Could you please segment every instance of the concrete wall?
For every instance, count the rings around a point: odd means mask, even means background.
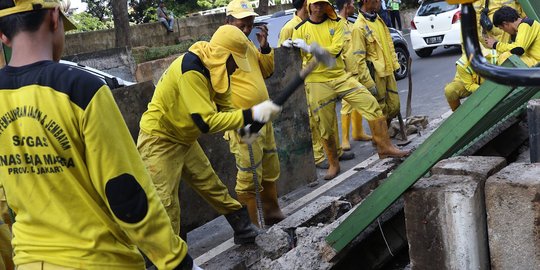
[[[197,16],[185,18],[181,18],[176,20],[173,33],[168,33],[160,22],[135,25],[130,27],[131,42],[133,47],[144,46],[148,47],[170,45],[176,44],[180,40],[196,40],[203,35],[212,35],[217,28],[225,22],[225,13],[202,16]],[[66,36],[66,42],[64,50],[64,55],[72,55],[110,49],[115,48],[115,34],[114,29],[68,34]],[[269,13],[292,8],[292,4],[279,6],[269,7]]]
[[[411,265],[413,270],[446,269],[450,270],[457,269],[489,269],[489,258],[484,197],[484,184],[487,178],[504,167],[507,163],[503,157],[489,157],[471,156],[469,157],[456,157],[442,161],[433,167],[431,177],[419,180],[405,195],[405,215]]]
[[[274,121],[275,134],[281,168],[281,176],[278,183],[278,195],[283,195],[300,186],[316,180],[316,170],[314,164],[310,132],[308,123],[307,106],[303,86],[290,99],[284,107],[280,117]],[[115,89],[113,93],[132,135],[136,138],[139,128],[139,120],[153,94],[154,88],[150,81],[132,86]],[[199,141],[208,156],[215,171],[233,194],[237,171],[233,155],[229,151],[228,145],[222,138],[222,134],[203,135]],[[181,187],[182,223],[182,231],[186,232],[218,216],[217,212],[212,209],[190,188],[182,183]],[[274,75],[266,81],[270,96],[276,96],[283,87],[300,69],[299,53],[294,50],[278,49],[275,54],[276,64]]]
[[[135,82],[135,61],[132,56],[131,51],[127,48],[115,48],[95,52],[64,56],[62,59],[70,61],[100,70],[128,81]]]

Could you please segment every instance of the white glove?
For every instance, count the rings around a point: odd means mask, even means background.
[[[250,130],[251,124],[248,124],[240,130],[238,132],[239,134],[243,134],[240,139],[242,143],[249,144],[251,144],[256,141],[260,134],[257,132],[252,133]]]
[[[256,105],[251,108],[253,115],[253,120],[258,122],[265,123],[269,121],[279,114],[282,108],[274,103],[270,100],[267,100],[263,102]]]
[[[193,262],[192,270],[203,270],[203,269],[199,267],[199,266],[194,263]]]
[[[302,39],[296,39],[292,41],[292,45],[295,47],[299,48],[306,52],[311,52],[311,47]]]
[[[293,43],[291,39],[287,39],[280,45],[283,47],[291,48],[293,45]]]

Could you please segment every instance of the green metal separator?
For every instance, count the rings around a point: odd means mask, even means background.
[[[540,98],[540,87],[536,86],[518,87],[498,84],[487,79],[476,92],[475,92],[429,137],[376,189],[333,231],[325,238],[328,244],[337,254],[344,249],[366,228],[393,203],[410,187],[423,176],[440,160],[459,154],[477,141],[481,140],[510,117],[516,116],[525,112],[527,101],[536,98]],[[519,0],[523,8],[530,18],[538,20],[537,11],[540,11],[540,4],[525,0]],[[502,66],[521,69],[528,68],[517,56],[512,56]],[[475,29],[466,34],[470,37],[476,36]],[[472,52],[472,47],[466,48],[468,52]],[[471,13],[472,5],[466,8]],[[513,78],[509,77],[505,79],[511,82]]]
[[[351,215],[340,224],[326,239],[327,243],[338,253],[368,226],[388,207],[394,202],[410,187],[423,176],[439,161],[449,157],[461,150],[476,139],[480,139],[488,130],[507,118],[509,114],[517,114],[523,112],[527,101],[532,98],[539,97],[540,88],[532,87],[522,87],[514,88],[510,86],[499,85],[489,81],[485,81],[478,90],[474,93],[429,137],[376,189],[355,209]],[[516,63],[526,66],[515,55],[504,64],[509,65]]]

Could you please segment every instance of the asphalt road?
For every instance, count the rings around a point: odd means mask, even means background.
[[[442,48],[437,48],[430,57],[424,58],[418,57],[414,52],[411,45],[409,34],[406,34],[406,38],[409,44],[409,50],[412,60],[412,66],[411,71],[413,88],[412,89],[412,115],[426,115],[430,118],[437,117],[441,115],[449,109],[444,96],[444,86],[453,79],[455,74],[455,61],[461,56],[461,50],[456,47],[446,49]],[[408,90],[408,79],[406,78],[397,82],[401,100],[402,115],[405,116],[406,102]]]

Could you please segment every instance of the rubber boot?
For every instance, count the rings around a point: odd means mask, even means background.
[[[247,207],[243,207],[233,212],[225,215],[224,215],[226,219],[231,226],[234,232],[234,244],[247,244],[254,243],[256,236],[260,233],[258,228],[253,224],[251,223],[248,212]]]
[[[339,161],[350,160],[351,160],[355,158],[355,154],[352,152],[342,152],[342,153],[339,157]]]
[[[342,113],[341,118],[342,139],[341,147],[343,151],[349,151],[351,148],[349,140],[349,133],[350,127],[351,115],[349,114],[343,114]]]
[[[352,138],[357,141],[368,141],[372,140],[372,136],[366,134],[363,128],[363,122],[361,113],[355,110],[353,110],[352,115]]]
[[[330,137],[328,140],[322,139],[323,147],[326,153],[329,165],[329,167],[325,176],[324,177],[325,180],[330,180],[334,178],[339,174],[340,170],[340,168],[338,156],[336,143],[334,139],[335,138]]]
[[[447,100],[448,103],[452,111],[454,111],[461,105],[460,100]]]
[[[258,218],[257,208],[256,197],[255,193],[245,192],[247,193],[237,193],[238,200],[242,205],[246,207],[251,221],[253,224],[259,227]]]
[[[369,123],[373,136],[373,140],[377,145],[377,151],[380,159],[391,157],[396,157],[398,158],[406,156],[410,154],[410,151],[404,151],[400,150],[395,146],[392,143],[389,137],[388,132],[388,128],[386,124],[386,117],[381,117],[376,119],[369,121]]]
[[[322,161],[323,162],[317,163],[315,164],[316,168],[323,169],[328,169],[329,167],[328,161],[326,159]]]
[[[262,181],[263,190],[261,193],[261,197],[263,209],[264,221],[266,226],[271,226],[285,219],[285,215],[282,212],[279,206],[278,201],[277,190],[275,181]]]

